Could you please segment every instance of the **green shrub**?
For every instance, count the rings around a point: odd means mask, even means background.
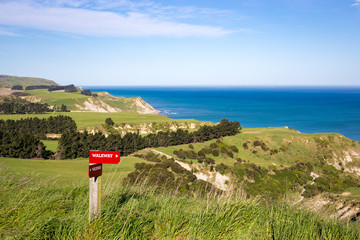
[[[221,164],[217,164],[215,167],[215,170],[221,174],[223,175],[227,173],[226,172],[229,167],[226,165],[222,163],[219,163]]]
[[[219,150],[215,149],[213,150],[212,151],[212,155],[216,157],[219,156]]]
[[[230,146],[229,145],[229,149],[233,152],[238,153],[239,151],[239,149],[234,145]]]
[[[220,146],[216,143],[211,143],[210,145],[210,149],[211,148],[215,149],[219,147]]]
[[[110,118],[106,118],[105,123],[110,126],[113,126],[114,124],[113,120]]]

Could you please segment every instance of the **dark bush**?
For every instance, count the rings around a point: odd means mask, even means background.
[[[113,120],[110,118],[106,118],[105,123],[110,126],[113,126],[114,124]]]
[[[219,147],[220,146],[216,143],[211,143],[210,146],[210,148],[214,148],[215,149]]]
[[[20,85],[15,85],[10,89],[13,90],[23,90],[23,87]]]
[[[229,145],[229,149],[233,152],[234,152],[238,153],[239,151],[239,149],[234,145],[230,146]]]
[[[248,143],[243,143],[243,148],[246,150],[250,149],[249,148],[247,144]]]
[[[81,91],[81,94],[84,95],[88,96],[92,96],[92,94],[90,90],[85,90]]]
[[[217,149],[213,149],[215,150],[212,150],[212,155],[216,157],[219,156],[219,151]]]
[[[221,174],[224,175],[226,172],[228,168],[228,166],[224,165],[226,164],[221,163],[219,165],[218,163],[215,167],[215,170]]]

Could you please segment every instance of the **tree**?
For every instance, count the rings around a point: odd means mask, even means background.
[[[15,85],[10,89],[13,90],[23,90],[23,87],[20,85]]]
[[[115,125],[114,124],[113,120],[111,118],[107,118],[105,121],[105,123],[111,126]]]
[[[85,90],[81,91],[81,93],[82,95],[91,96],[92,94],[90,90]]]

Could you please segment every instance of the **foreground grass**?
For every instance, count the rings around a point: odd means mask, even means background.
[[[360,231],[353,226],[334,221],[325,221],[308,212],[294,209],[285,205],[276,205],[266,206],[256,199],[245,199],[238,195],[206,196],[181,196],[174,193],[165,193],[142,187],[127,187],[113,186],[103,194],[102,217],[90,223],[88,221],[88,183],[79,183],[75,186],[60,183],[58,178],[40,178],[25,174],[16,174],[3,163],[0,163],[0,186],[1,190],[0,207],[0,236],[4,239],[360,239]]]

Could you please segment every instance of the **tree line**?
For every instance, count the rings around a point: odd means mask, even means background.
[[[40,139],[32,134],[24,133],[15,131],[9,132],[3,129],[0,129],[0,157],[21,158],[29,159],[32,158],[42,158],[47,159],[55,154],[51,151],[47,150],[43,143],[39,140]]]
[[[135,133],[126,133],[123,137],[119,134],[111,134],[106,138],[102,133],[90,134],[86,131],[82,132],[72,131],[68,131],[63,134],[59,142],[58,153],[62,159],[71,159],[81,157],[85,158],[89,156],[89,150],[97,150],[120,151],[122,156],[125,156],[145,148],[149,148],[164,147],[191,143],[202,142],[227,136],[231,136],[240,132],[241,128],[239,121],[230,121],[224,118],[220,123],[214,126],[202,126],[199,130],[192,132],[185,130],[178,129],[177,131],[171,131],[152,133],[145,136]]]
[[[70,85],[65,86],[47,85],[37,85],[29,86],[25,87],[25,90],[31,90],[42,89],[46,89],[51,92],[53,91],[64,90],[66,92],[77,92],[77,91],[76,87],[72,84]]]
[[[29,159],[30,158],[51,158],[54,154],[54,152],[47,150],[43,143],[39,139],[44,138],[46,133],[56,133],[60,134],[66,131],[77,131],[76,123],[69,117],[60,115],[55,117],[50,117],[46,119],[33,118],[29,118],[18,120],[5,120],[0,119],[0,157],[23,158]]]
[[[44,103],[34,103],[18,98],[16,98],[11,100],[7,99],[4,102],[0,103],[0,114],[43,114],[49,112],[55,111],[60,112],[69,112],[69,111],[65,105],[63,103],[60,107],[56,106],[52,107],[54,108],[50,108],[48,104]]]
[[[46,104],[26,102],[21,103],[17,102],[5,102],[0,104],[0,113],[5,114],[40,114],[52,111],[49,107],[49,105],[45,103]]]
[[[32,135],[40,136],[49,133],[63,134],[66,131],[76,131],[77,127],[75,121],[71,117],[67,116],[60,115],[58,116],[40,119],[36,117],[34,118],[28,118],[17,120],[4,120],[0,119],[0,127],[4,132],[9,134],[24,133]]]

